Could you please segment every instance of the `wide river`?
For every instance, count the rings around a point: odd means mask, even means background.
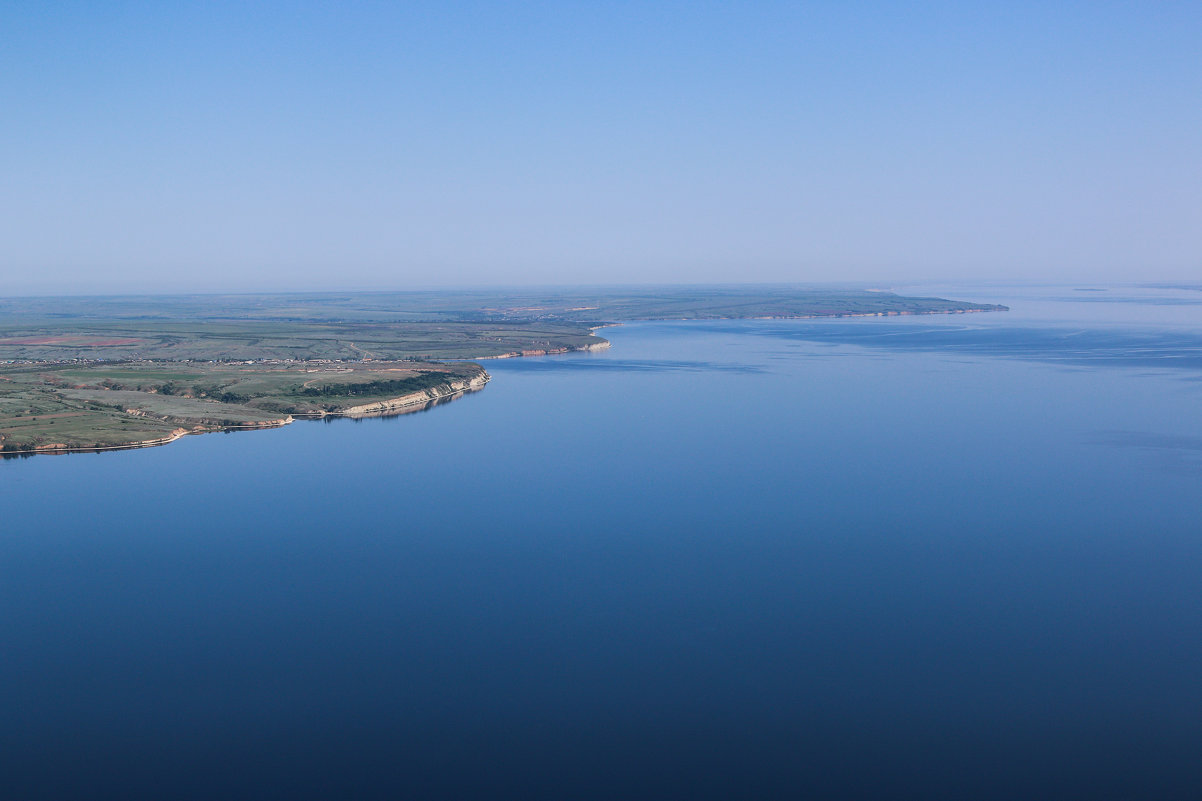
[[[1012,305],[1009,313],[870,319],[645,323],[607,329],[609,352],[486,362],[494,380],[483,391],[421,414],[192,438],[149,450],[3,460],[0,472],[0,796],[13,799],[246,798],[1195,798],[1202,797],[1202,290],[927,286],[918,292]]]

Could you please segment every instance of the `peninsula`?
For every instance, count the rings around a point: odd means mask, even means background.
[[[666,287],[496,292],[472,291],[308,294],[67,297],[0,299],[0,453],[7,456],[143,447],[170,442],[186,434],[282,426],[303,417],[397,414],[420,410],[482,388],[490,377],[480,365],[464,360],[528,356],[602,349],[609,343],[594,332],[603,326],[636,320],[846,317],[1000,311],[1006,307],[880,292],[779,287]]]

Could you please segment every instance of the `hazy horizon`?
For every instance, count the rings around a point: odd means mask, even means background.
[[[1141,283],[1196,281],[1202,266],[1202,131],[1201,6],[999,4],[973,7],[765,3],[741,4],[436,5],[225,4],[191,8],[123,3],[10,4],[0,12],[6,45],[0,55],[0,164],[6,190],[0,196],[0,295],[445,289],[499,286],[776,283],[893,285],[948,282]]]
[[[850,291],[891,292],[902,295],[912,295],[951,289],[976,290],[1031,288],[1070,288],[1120,290],[1181,290],[1202,291],[1202,281],[1193,280],[1167,281],[1044,281],[971,279],[962,281],[825,281],[670,282],[482,284],[391,286],[327,286],[290,288],[244,287],[191,289],[187,288],[153,288],[142,291],[123,291],[101,287],[95,291],[67,288],[56,291],[12,291],[0,297],[35,299],[41,297],[85,298],[125,297],[323,295],[349,294],[378,295],[421,293],[476,293],[519,294],[545,291],[551,293],[574,292],[599,292],[707,289],[750,290],[758,288],[824,291]]]

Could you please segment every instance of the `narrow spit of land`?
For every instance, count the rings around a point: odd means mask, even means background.
[[[406,413],[483,388],[489,376],[479,364],[441,361],[539,355],[605,348],[609,343],[594,332],[602,326],[633,320],[842,317],[1002,311],[1002,306],[865,291],[801,289],[794,287],[694,287],[542,291],[72,297],[0,299],[0,455],[117,449],[162,444],[189,433],[283,426],[298,417]]]

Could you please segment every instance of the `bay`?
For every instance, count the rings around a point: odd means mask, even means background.
[[[1195,798],[1202,787],[1202,414],[1202,292],[1181,287],[948,287],[928,293],[1011,305],[1010,313],[859,319],[640,323],[605,329],[609,352],[486,362],[494,378],[485,390],[423,413],[395,418],[298,423],[279,430],[185,438],[165,448],[0,461],[0,752],[7,798],[490,797]]]

